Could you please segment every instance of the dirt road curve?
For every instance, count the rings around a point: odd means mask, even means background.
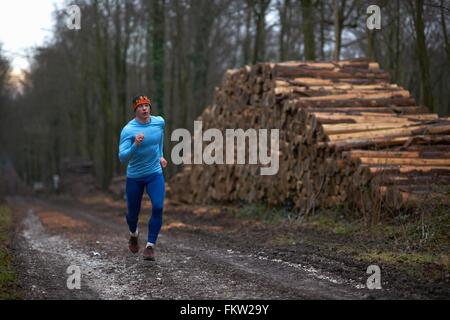
[[[291,261],[239,244],[247,240],[228,238],[217,236],[222,227],[212,224],[195,224],[190,215],[167,212],[163,229],[158,244],[156,262],[142,261],[141,252],[135,256],[127,250],[127,233],[123,213],[118,210],[99,210],[72,203],[18,197],[7,200],[14,210],[16,218],[16,236],[13,243],[20,280],[26,299],[362,299],[374,296],[364,286],[366,277],[364,268],[351,272],[341,272],[349,268],[335,261],[331,262],[322,257],[304,255],[304,261]],[[72,265],[80,267],[82,273],[81,290],[68,290],[67,285],[67,268]],[[140,228],[146,236],[146,217],[142,217]],[[330,268],[320,268],[331,263],[335,264],[335,272],[329,272]],[[385,291],[375,297],[388,298],[389,294]],[[352,279],[345,276],[358,273],[361,277]],[[145,242],[145,237],[141,237],[141,247]]]

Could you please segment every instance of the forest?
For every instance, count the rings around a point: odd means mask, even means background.
[[[33,49],[30,58],[31,67],[18,79],[11,76],[11,62],[0,48],[0,164],[10,163],[27,185],[39,181],[50,183],[53,175],[60,173],[63,159],[81,159],[93,162],[98,185],[106,190],[115,176],[123,175],[125,167],[120,164],[117,154],[120,131],[133,116],[130,99],[138,94],[146,94],[154,100],[152,112],[166,119],[165,156],[169,159],[171,147],[170,133],[179,128],[193,130],[194,122],[211,102],[216,88],[221,82],[227,70],[264,62],[297,61],[334,61],[365,57],[377,62],[390,74],[390,81],[410,90],[417,102],[444,117],[450,115],[450,40],[449,36],[450,2],[442,0],[360,0],[150,0],[80,0],[75,2],[81,9],[81,29],[67,28],[67,12],[62,7],[54,12],[53,37],[43,45]],[[371,14],[367,10],[372,4],[380,7],[381,28],[372,30],[366,26]],[[169,160],[168,176],[172,176],[180,169]]]

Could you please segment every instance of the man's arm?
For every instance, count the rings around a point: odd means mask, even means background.
[[[132,155],[136,149],[137,147],[135,143],[134,144],[133,139],[127,138],[126,132],[122,131],[120,138],[119,153],[119,159],[121,163],[124,163],[129,161]]]
[[[159,147],[160,163],[162,168],[166,168],[167,166],[167,162],[165,158],[163,153],[164,151],[163,146],[164,148],[164,133],[165,125],[165,121],[161,116],[162,122],[162,130],[161,139]]]
[[[159,149],[159,154],[160,158],[164,156],[163,152],[164,152],[163,146],[164,142],[164,132],[163,130],[161,137],[161,139]]]
[[[161,120],[161,141],[159,143],[159,157],[162,158],[164,157],[164,131],[166,127],[166,123],[163,117],[160,116]]]

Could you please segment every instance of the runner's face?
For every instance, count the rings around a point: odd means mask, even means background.
[[[150,116],[150,112],[151,110],[150,105],[146,104],[148,105],[141,105],[136,109],[137,117],[143,119],[148,119]]]

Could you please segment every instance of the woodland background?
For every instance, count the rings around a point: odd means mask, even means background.
[[[63,159],[84,159],[93,162],[98,185],[106,189],[113,177],[124,173],[125,167],[119,164],[117,155],[119,134],[124,125],[133,117],[130,101],[137,94],[148,94],[155,102],[153,111],[166,119],[165,156],[170,159],[170,133],[177,128],[193,129],[193,122],[212,100],[215,87],[219,85],[226,70],[265,61],[310,60],[336,60],[361,57],[368,57],[379,62],[382,68],[390,72],[392,82],[409,89],[417,100],[442,116],[450,115],[450,45],[449,40],[450,0],[389,0],[384,1],[326,0],[131,0],[81,0],[74,2],[82,9],[81,30],[68,30],[64,10],[56,11],[53,38],[42,47],[34,48],[31,57],[31,68],[19,83],[10,76],[11,66],[0,46],[0,164],[9,164],[28,185],[38,181],[50,182],[54,173],[60,173]],[[369,31],[366,26],[368,6],[374,4],[381,6],[382,30]],[[168,175],[172,176],[178,169],[169,162]]]

